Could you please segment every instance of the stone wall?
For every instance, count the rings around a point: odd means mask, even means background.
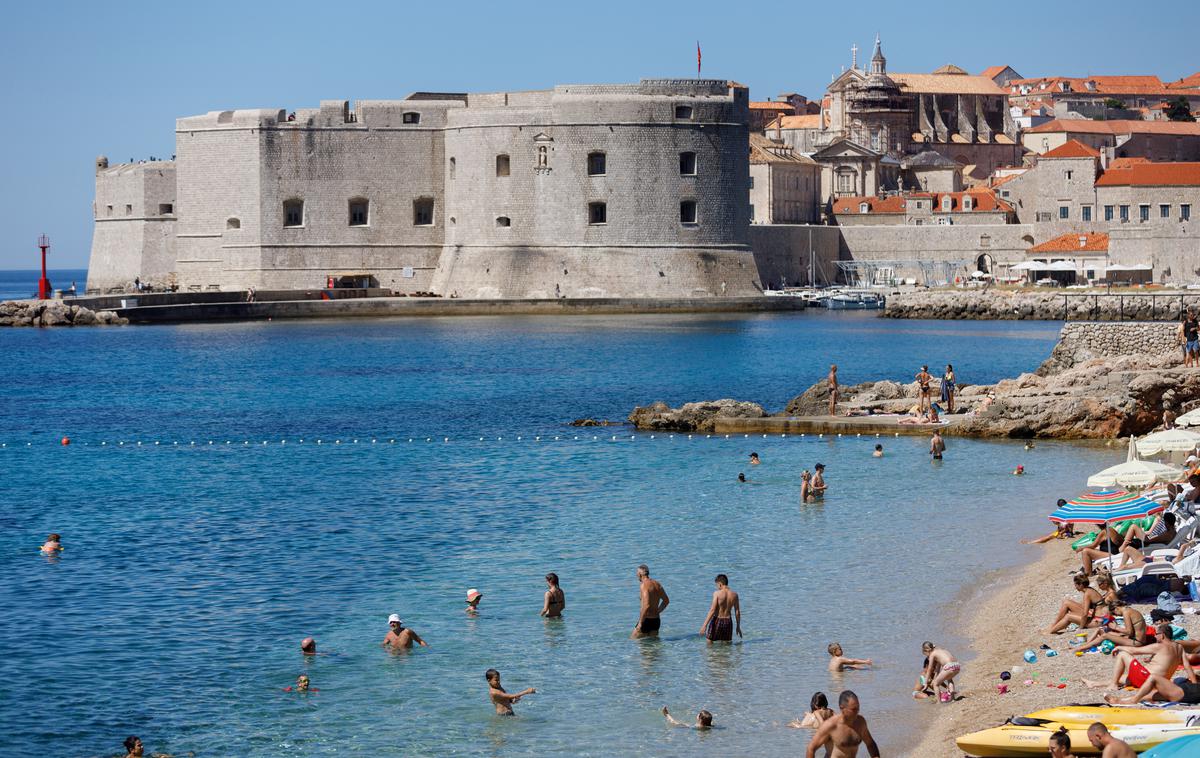
[[[1170,354],[1180,350],[1177,337],[1178,325],[1170,322],[1118,323],[1092,322],[1074,322],[1063,325],[1058,342],[1051,355],[1038,370],[1039,375],[1053,374],[1093,359],[1132,356],[1144,357]]]
[[[1200,293],[1139,293],[1104,295],[1066,294],[1038,288],[1030,291],[992,290],[922,290],[888,296],[883,316],[893,318],[933,319],[1123,321],[1178,321],[1182,308],[1191,308],[1200,313]]]
[[[129,288],[137,278],[148,284],[159,286],[168,284],[175,269],[176,193],[176,164],[172,161],[157,161],[109,166],[107,159],[101,155],[96,164],[94,215],[94,229],[86,289],[103,291],[116,287]]]

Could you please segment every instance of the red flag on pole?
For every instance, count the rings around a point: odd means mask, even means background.
[[[701,68],[701,51],[700,44],[697,40],[697,77],[700,78]]]

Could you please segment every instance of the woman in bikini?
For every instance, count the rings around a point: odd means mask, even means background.
[[[544,577],[547,584],[547,591],[545,592],[543,609],[539,612],[541,616],[549,618],[560,618],[562,612],[565,608],[565,594],[559,586],[559,580],[556,573],[551,572]]]
[[[1107,640],[1118,646],[1141,646],[1147,644],[1146,622],[1144,616],[1137,610],[1126,605],[1120,599],[1103,605],[1108,615],[1101,620],[1101,625],[1083,644],[1080,649],[1086,649]],[[1123,631],[1116,631],[1115,620],[1118,616],[1123,619]]]
[[[1080,628],[1096,626],[1095,613],[1095,608],[1102,600],[1101,593],[1090,586],[1089,580],[1085,575],[1079,574],[1072,579],[1076,589],[1081,595],[1080,601],[1064,600],[1053,623],[1048,630],[1048,634],[1059,634],[1073,622]]]
[[[834,711],[829,707],[826,695],[822,692],[816,692],[810,700],[810,710],[804,714],[801,719],[794,719],[786,725],[791,728],[818,729],[823,723],[834,715]],[[824,744],[825,749],[824,758],[828,758],[832,755],[833,747],[833,741],[831,739]]]
[[[946,405],[947,414],[954,414],[954,403],[956,391],[956,380],[954,370],[951,364],[947,364],[946,369],[941,382],[941,399]]]
[[[801,475],[800,500],[805,503],[815,500],[812,489],[811,480],[811,474],[808,470],[804,470]]]

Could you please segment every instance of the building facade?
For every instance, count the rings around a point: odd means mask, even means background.
[[[821,218],[820,203],[820,166],[813,160],[796,152],[785,144],[751,133],[750,138],[750,189],[751,219],[753,224],[818,224]]]
[[[398,292],[427,292],[464,297],[706,296],[752,294],[758,290],[747,235],[749,223],[748,96],[745,88],[722,80],[643,80],[640,84],[561,86],[545,91],[478,94],[417,93],[399,101],[323,101],[318,109],[221,111],[177,120],[174,171],[174,260],[167,275],[183,290],[316,289],[344,276]],[[115,265],[98,216],[89,288],[127,285],[130,266]],[[110,182],[97,173],[97,208],[109,206]],[[131,260],[143,253],[130,244],[119,258]]]

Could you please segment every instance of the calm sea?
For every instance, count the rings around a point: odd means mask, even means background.
[[[857,314],[400,319],[124,328],[3,330],[0,340],[13,380],[0,384],[0,632],[6,664],[0,682],[0,754],[112,755],[127,734],[139,734],[151,750],[202,756],[355,755],[796,755],[807,734],[782,726],[804,710],[813,692],[854,688],[886,752],[913,734],[917,706],[908,698],[924,639],[957,640],[938,620],[940,607],[986,570],[1030,557],[1012,537],[1040,532],[1056,498],[1081,491],[1086,475],[1120,457],[1111,450],[1046,443],[1027,453],[1016,443],[950,440],[945,462],[931,466],[923,438],[698,438],[564,427],[577,416],[621,419],[635,404],[731,396],[761,401],[774,411],[838,363],[845,384],[874,377],[909,380],[921,364],[954,363],[961,382],[988,382],[1034,368],[1052,349],[1057,323],[892,322]],[[742,595],[745,639],[738,645],[709,647],[697,636],[718,571]],[[635,566],[646,561],[672,597],[659,641],[629,641],[638,606]],[[509,690],[536,687],[510,720],[492,715],[482,673],[498,667]],[[408,655],[388,654],[379,646],[394,611],[431,644]],[[798,472],[826,462],[831,494],[821,506],[797,503]],[[851,655],[879,660],[876,670],[833,677],[825,669],[827,643],[837,639]],[[559,573],[569,602],[564,621],[538,618],[546,571]],[[707,707],[722,729],[706,734],[666,728],[658,711],[665,704],[685,720]],[[36,551],[48,531],[61,531],[68,549],[55,561]],[[479,616],[465,615],[462,597],[473,586],[485,593]],[[319,692],[303,696],[280,691],[306,672]],[[304,661],[297,645],[308,634],[329,654]],[[871,458],[874,443],[883,442],[887,457]]]
[[[0,300],[21,299],[36,297],[41,271],[37,270],[0,270]],[[67,290],[74,280],[79,296],[85,292],[87,269],[48,269],[47,276],[53,289]]]

